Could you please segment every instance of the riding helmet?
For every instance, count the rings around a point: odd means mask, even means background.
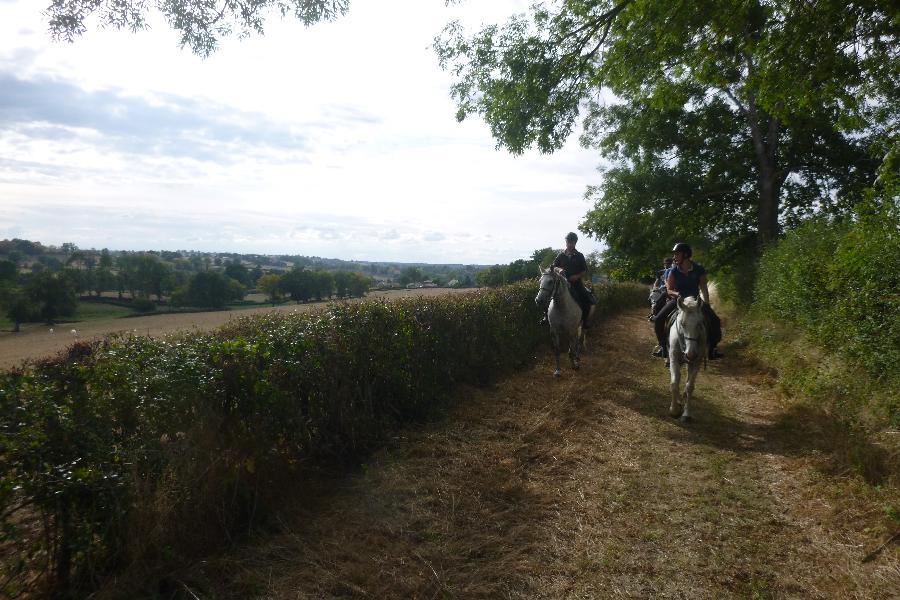
[[[565,240],[568,241],[577,242],[578,238],[577,234],[573,232],[569,232],[565,237]]]
[[[677,252],[681,251],[688,257],[692,257],[692,249],[690,245],[683,242],[679,242],[673,247],[672,252]]]

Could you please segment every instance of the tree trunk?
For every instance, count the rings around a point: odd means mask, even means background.
[[[780,189],[783,179],[783,174],[777,167],[778,138],[780,125],[778,119],[759,110],[755,102],[755,94],[748,92],[747,115],[757,161],[758,173],[757,229],[759,246],[763,247],[776,240],[779,232],[778,220],[779,212]]]

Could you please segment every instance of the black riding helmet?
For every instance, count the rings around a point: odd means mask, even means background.
[[[692,249],[690,245],[683,242],[679,242],[673,247],[672,252],[683,252],[689,259],[692,255]]]
[[[578,238],[577,234],[573,232],[569,232],[565,237],[565,240],[568,241],[577,242]]]

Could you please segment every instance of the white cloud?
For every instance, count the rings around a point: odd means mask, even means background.
[[[564,149],[547,157],[532,151],[518,158],[497,150],[485,124],[475,119],[457,123],[449,94],[450,77],[439,69],[430,43],[448,21],[458,17],[473,25],[501,21],[528,5],[517,0],[463,3],[446,9],[443,0],[352,0],[350,14],[342,20],[306,28],[292,20],[270,20],[265,37],[229,40],[207,61],[177,48],[177,35],[157,21],[152,31],[134,34],[95,28],[73,44],[51,43],[37,7],[30,1],[0,3],[0,220],[18,236],[55,244],[71,240],[85,247],[184,249],[307,254],[356,259],[494,263],[528,256],[536,247],[562,246],[562,235],[574,229],[589,207],[582,197],[586,185],[598,182],[596,153],[579,148],[573,138]],[[596,242],[582,241],[583,252],[597,248]]]

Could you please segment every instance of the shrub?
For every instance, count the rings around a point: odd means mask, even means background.
[[[894,372],[900,358],[900,265],[900,212],[895,202],[875,202],[870,199],[857,207],[852,218],[834,222],[822,217],[813,219],[787,235],[779,244],[765,252],[761,260],[756,290],[756,314],[768,317],[774,317],[801,327],[812,341],[827,351],[853,362],[875,380],[896,386],[899,378]],[[896,403],[882,408],[890,422],[900,425],[900,408]]]
[[[546,338],[533,297],[537,288],[530,282],[493,290],[425,299],[335,305],[323,313],[277,313],[243,318],[211,334],[183,334],[163,340],[133,336],[112,337],[101,343],[73,345],[68,355],[0,375],[0,511],[4,532],[22,561],[1,567],[0,580],[16,586],[42,572],[58,591],[86,586],[109,569],[140,562],[174,561],[230,539],[273,505],[282,486],[298,477],[296,465],[313,460],[353,460],[374,446],[396,424],[425,415],[459,383],[482,384],[531,360],[535,344]],[[645,289],[639,286],[596,286],[602,313],[644,303]]]
[[[131,302],[131,307],[135,310],[139,312],[148,312],[155,311],[157,307],[156,303],[148,298],[136,298]]]

